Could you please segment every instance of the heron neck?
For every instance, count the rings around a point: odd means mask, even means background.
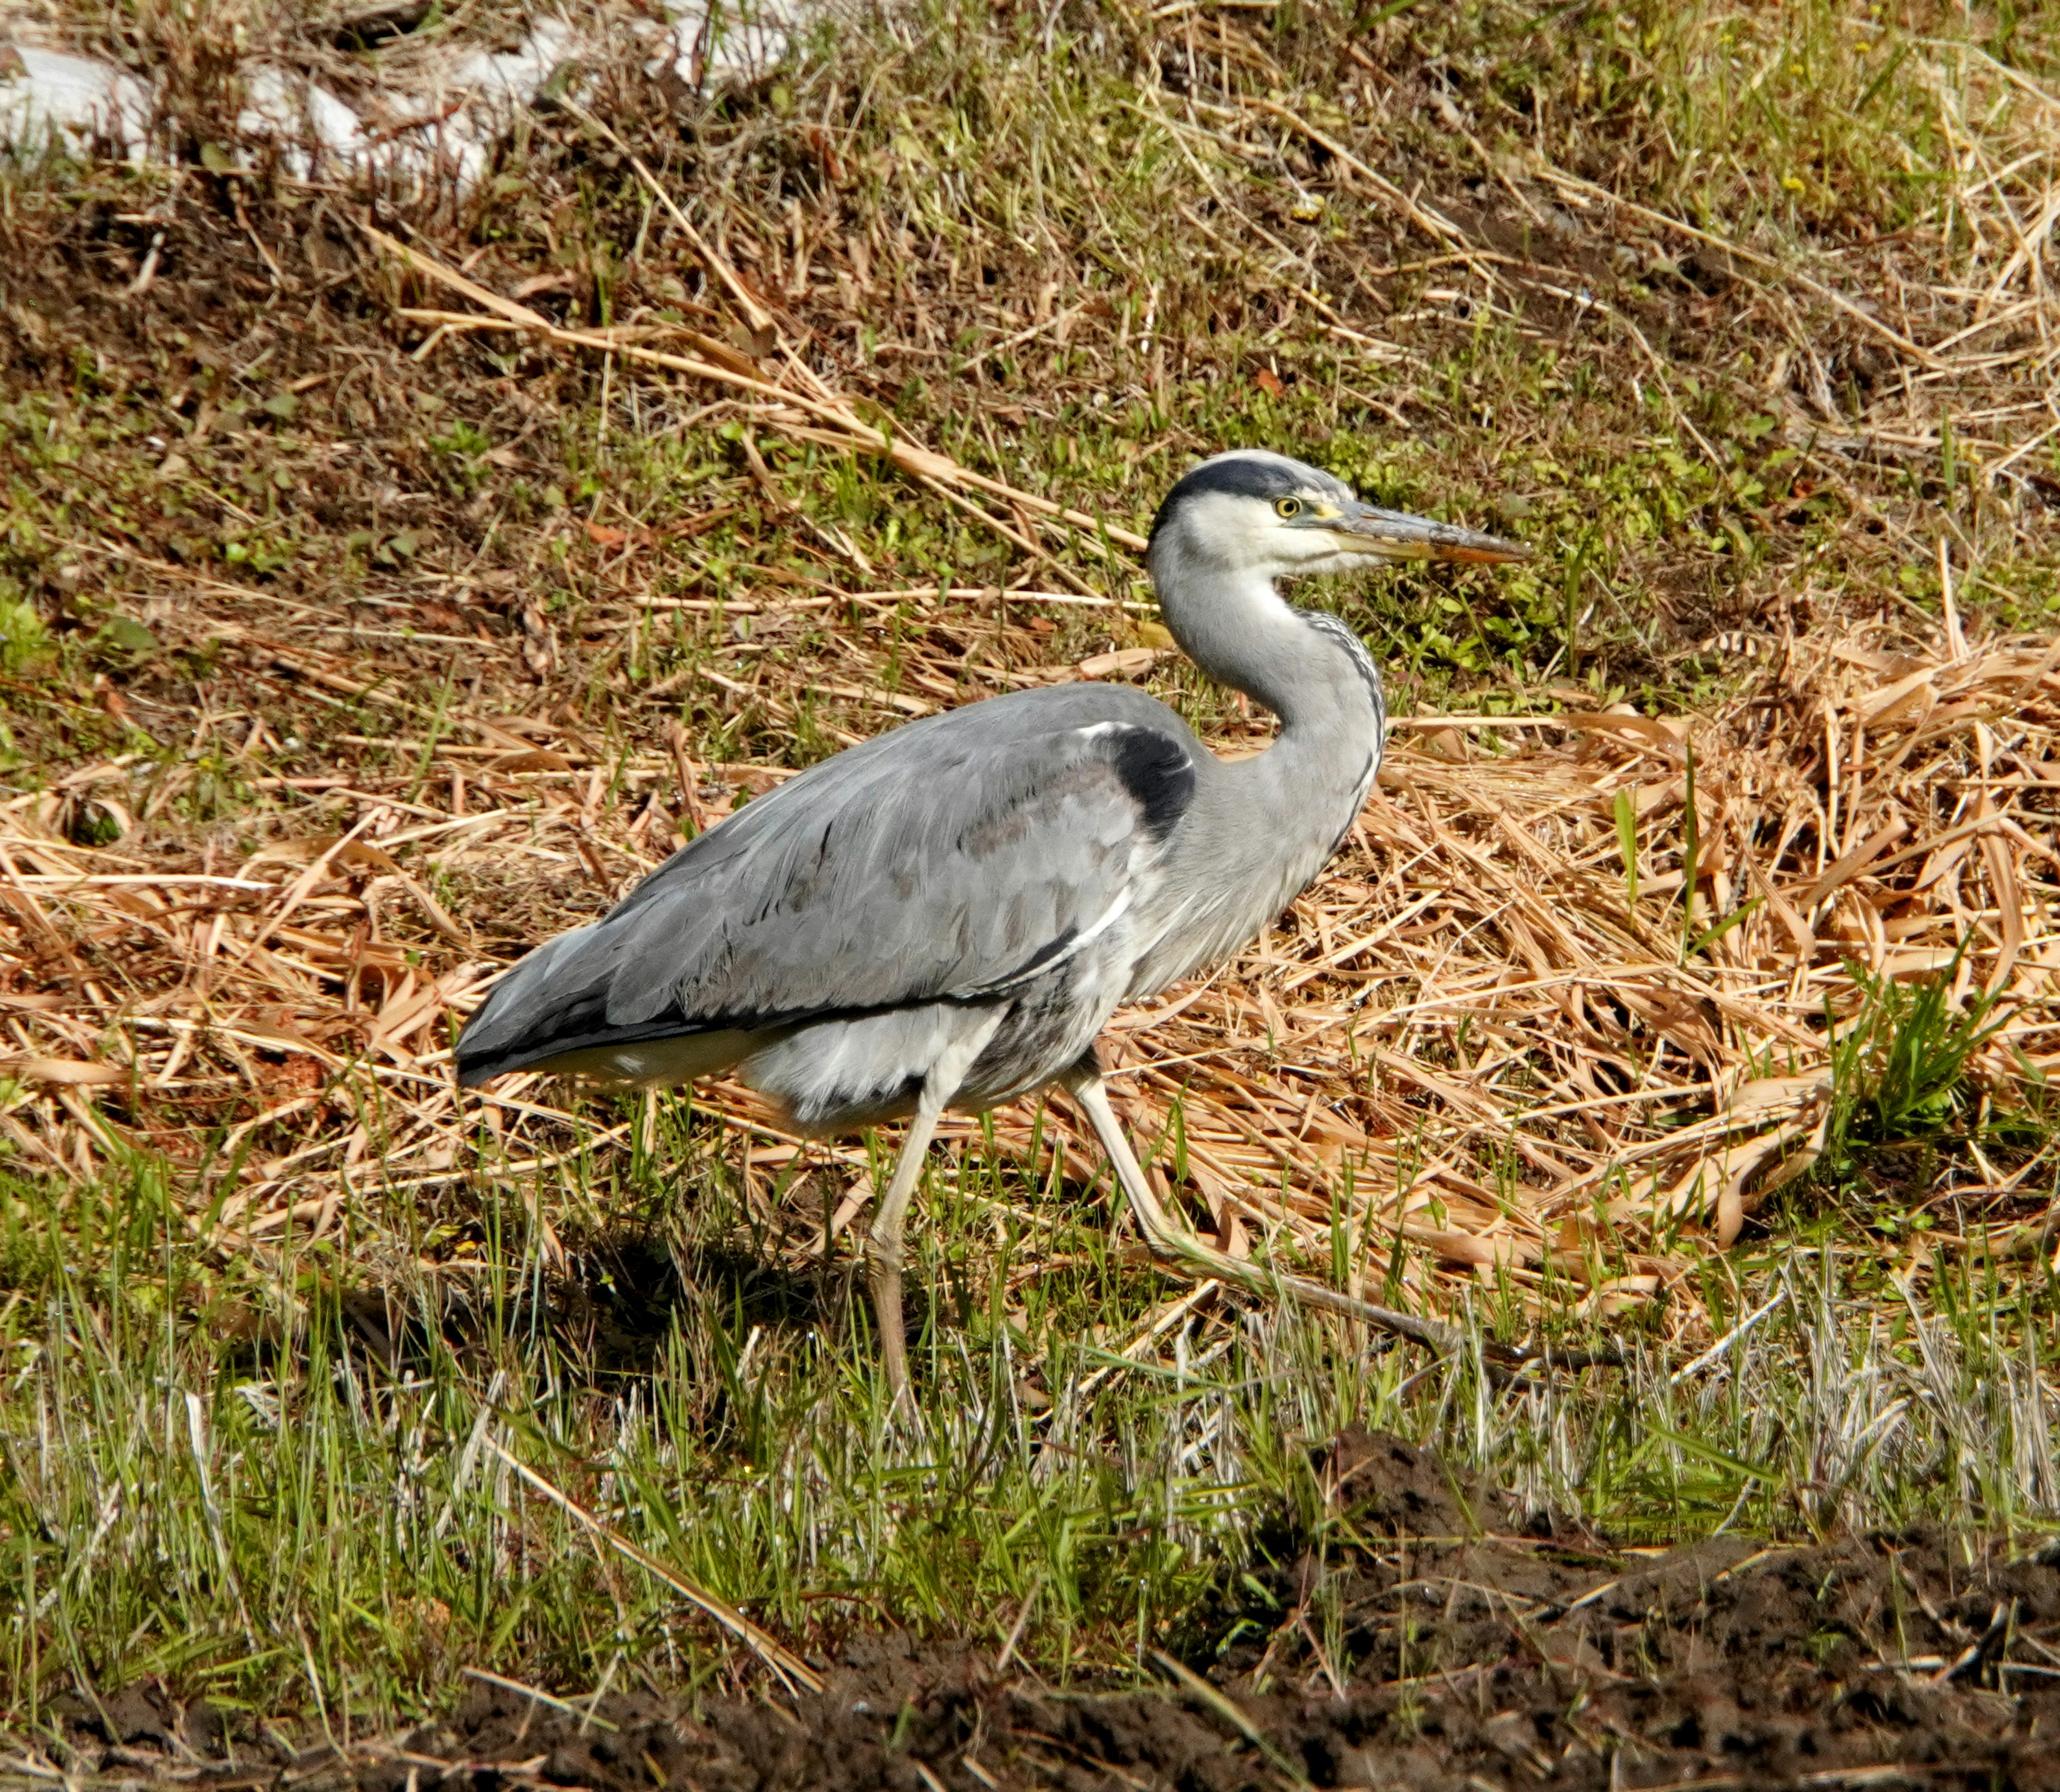
[[[1371,658],[1345,625],[1325,613],[1292,610],[1263,578],[1209,585],[1191,578],[1160,578],[1162,609],[1177,641],[1204,671],[1271,710],[1282,723],[1277,738],[1264,752],[1233,760],[1216,760],[1205,774],[1156,913],[1157,933],[1134,970],[1128,992],[1132,1000],[1153,992],[1244,942],[1310,884],[1354,821],[1379,769],[1384,734],[1384,707]],[[1152,934],[1153,916],[1144,916],[1140,931]]]
[[[1219,573],[1204,579],[1183,578],[1171,593],[1161,587],[1160,605],[1172,633],[1191,658],[1215,680],[1243,692],[1278,717],[1283,727],[1280,745],[1312,744],[1340,735],[1363,738],[1370,724],[1377,735],[1381,726],[1377,677],[1370,657],[1344,629],[1291,607],[1262,574]]]

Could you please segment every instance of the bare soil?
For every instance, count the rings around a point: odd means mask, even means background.
[[[1347,1433],[1321,1465],[1331,1506],[1319,1527],[1281,1525],[1256,1570],[1234,1578],[1158,1684],[1058,1688],[976,1649],[868,1629],[821,1660],[821,1695],[681,1700],[633,1692],[555,1705],[509,1686],[479,1685],[445,1718],[397,1735],[356,1740],[179,1704],[154,1684],[61,1704],[73,1773],[135,1780],[167,1772],[199,1786],[357,1786],[393,1792],[457,1778],[474,1786],[824,1789],[1166,1786],[1213,1792],[1295,1783],[1458,1791],[1549,1782],[1567,1788],[1892,1786],[2051,1788],[2060,1774],[2060,1554],[2021,1557],[1930,1533],[1854,1536],[1795,1547],[1727,1535],[1661,1552],[1627,1549],[1541,1517],[1517,1523],[1496,1490],[1465,1484],[1436,1456],[1388,1435]]]

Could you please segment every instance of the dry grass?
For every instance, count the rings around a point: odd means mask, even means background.
[[[1870,980],[1946,979],[1954,1008],[1978,999],[1990,1021],[1969,1067],[1990,1098],[2011,1105],[2057,1061],[2055,892],[2060,649],[2006,638],[1930,657],[1795,641],[1716,716],[1564,714],[1515,726],[1411,719],[1352,844],[1323,881],[1237,962],[1115,1024],[1112,1057],[1137,1091],[1132,1117],[1228,1250],[1271,1243],[1324,1263],[1342,1220],[1355,1281],[1391,1258],[1396,1228],[1455,1275],[1540,1289],[1547,1267],[1594,1283],[1584,1307],[1608,1315],[1667,1289],[1675,1335],[1707,1339],[1684,1277],[1699,1240],[1725,1247],[1767,1195],[1816,1160],[1834,1119],[1835,1043],[1871,1016]],[[435,890],[522,890],[555,873],[573,903],[522,914],[524,932],[577,920],[653,863],[666,803],[705,813],[725,801],[734,772],[681,756],[598,761],[577,732],[537,718],[479,717],[450,703],[434,736],[385,742],[416,764],[347,792],[351,826],[232,864],[178,872],[70,837],[82,807],[120,809],[129,768],[107,761],[7,804],[1,868],[24,947],[72,989],[10,999],[20,1088],[6,1125],[26,1158],[89,1183],[151,1139],[141,1120],[156,1104],[204,1091],[255,1110],[221,1135],[190,1195],[222,1245],[337,1226],[346,1198],[468,1179],[481,1126],[495,1135],[507,1179],[629,1135],[629,1121],[596,1137],[533,1076],[461,1101],[448,1083],[449,1038],[497,965]],[[840,1230],[872,1187],[867,1155],[784,1137],[739,1087],[714,1085],[701,1100],[751,1139],[754,1170],[827,1160],[858,1171]],[[1030,1158],[1036,1128],[1072,1179],[1092,1179],[1096,1147],[1070,1120],[1017,1108],[992,1123],[1002,1151]],[[1930,1200],[1983,1213],[2030,1187],[2042,1151],[2000,1175],[1948,1164]],[[385,1116],[380,1150],[363,1120],[246,1163],[245,1142],[342,1107]],[[370,682],[369,667],[266,647],[273,661],[337,686]],[[1409,1274],[1411,1301],[1447,1307],[1450,1290]],[[944,675],[912,658],[906,684]]]
[[[1423,302],[1510,320],[1519,341],[1543,297],[1628,333],[1689,444],[1735,486],[1739,471],[1704,438],[1627,304],[1613,308],[1547,251],[1565,211],[1621,209],[1650,253],[1712,256],[1747,324],[1775,319],[1800,349],[1773,362],[1816,412],[1799,466],[1946,452],[1979,469],[1972,505],[1934,540],[1944,636],[1919,649],[1906,627],[1795,629],[1808,594],[1785,591],[1781,635],[1708,716],[1596,712],[1411,724],[1347,856],[1251,956],[1116,1028],[1145,1117],[1170,1100],[1180,1117],[1162,1153],[1230,1249],[1260,1234],[1321,1259],[1342,1219],[1355,1279],[1398,1227],[1455,1272],[1539,1286],[1545,1263],[1596,1282],[1592,1307],[1610,1311],[1679,1282],[1684,1223],[1727,1246],[1760,1199],[1814,1161],[1832,1119],[1834,1040],[1866,1008],[1865,979],[1950,975],[1955,1006],[1976,991],[1998,1006],[1976,1068],[1999,1096],[2038,1070],[2051,989],[2048,692],[2056,661],[2038,639],[1967,642],[1952,588],[1986,504],[2035,475],[2044,403],[1954,407],[2050,373],[2059,318],[2042,252],[2060,190],[2050,128],[2060,100],[1970,45],[1905,44],[1956,177],[1930,241],[1909,230],[1895,246],[1893,313],[1842,293],[1874,286],[1856,248],[1785,258],[1613,195],[1531,144],[1491,154],[1459,130],[1536,241],[1515,254],[1394,186],[1344,140],[1378,132],[1399,87],[1355,46],[1373,111],[1318,125],[1237,74],[1272,58],[1223,14],[1182,16],[1133,110],[1168,142],[1292,169],[1311,150],[1339,196],[1370,193],[1399,235],[1472,292],[1426,289]],[[586,914],[662,857],[677,814],[693,829],[778,772],[697,763],[682,735],[663,753],[612,748],[545,707],[525,716],[387,686],[364,649],[335,651],[320,616],[283,602],[259,625],[206,613],[249,593],[161,567],[187,589],[170,633],[198,656],[234,643],[264,677],[374,708],[388,772],[256,783],[323,796],[349,826],[182,871],[75,844],[82,813],[127,825],[131,759],[81,765],[9,806],[12,897],[36,959],[71,969],[82,998],[28,996],[14,1021],[27,1088],[8,1125],[36,1161],[85,1178],[133,1143],[90,1093],[242,1088],[257,1109],[215,1147],[240,1180],[211,1222],[242,1237],[336,1218],[370,1144],[367,1127],[300,1143],[244,1176],[239,1146],[376,1083],[389,1124],[375,1177],[446,1179],[480,1120],[444,1082],[448,1038],[505,952]],[[456,337],[513,336],[534,356],[601,357],[605,381],[698,382],[703,427],[726,421],[837,455],[878,455],[1027,560],[1008,587],[866,589],[867,557],[836,527],[798,517],[843,569],[776,595],[667,597],[651,574],[724,511],[657,528],[587,521],[603,601],[582,623],[629,639],[681,613],[861,622],[897,607],[999,645],[992,670],[923,648],[872,666],[861,631],[842,680],[686,672],[649,685],[645,701],[701,677],[778,731],[824,696],[889,721],[993,687],[1150,671],[1153,648],[1043,665],[1023,605],[1101,607],[1122,639],[1132,586],[1083,578],[1040,541],[1137,547],[1135,533],[963,465],[840,386],[832,339],[775,297],[808,280],[805,233],[750,247],[755,281],[724,248],[745,221],[733,209],[701,227],[613,127],[568,100],[573,125],[616,152],[701,273],[699,322],[580,327],[497,292],[490,253],[462,274],[431,252],[362,225],[386,265],[425,281],[440,302],[394,305],[420,362]],[[1796,46],[1730,15],[1675,45],[1705,97],[1754,60],[1778,79]],[[573,1117],[529,1081],[483,1104],[514,1174],[561,1154]],[[1363,363],[1407,362],[1405,347],[1346,322],[1324,297],[1320,246],[1304,276],[1268,277]],[[1854,423],[1838,402],[1826,358],[1890,369],[1900,395]],[[806,1154],[729,1088],[713,1098],[772,1168]],[[529,900],[482,951],[479,893],[528,887]],[[1641,1255],[1629,1274],[1603,1275],[1595,1240],[1627,1229]],[[521,655],[548,684],[557,647],[533,607]],[[776,515],[794,508],[745,435],[749,468]],[[278,1106],[268,1056],[285,1050],[307,1087]],[[1040,1116],[998,1120],[1004,1147],[1028,1151]],[[1062,1120],[1050,1136],[1077,1176],[1093,1159]],[[1195,79],[1212,58],[1232,107],[1203,102]],[[118,948],[114,975],[86,976],[80,944]],[[1601,153],[1592,124],[1572,126],[1565,150],[1591,165]],[[162,811],[182,781],[174,768],[146,804]],[[916,173],[898,139],[887,189]],[[1842,346],[1798,322],[1815,305]],[[905,186],[911,216],[939,192]]]

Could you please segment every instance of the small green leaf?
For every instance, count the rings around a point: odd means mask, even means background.
[[[212,141],[202,144],[200,151],[200,159],[203,167],[211,173],[223,174],[231,172],[235,166],[229,152],[222,146]]]
[[[1624,868],[1627,908],[1635,908],[1638,896],[1638,873],[1636,832],[1635,785],[1619,788],[1615,798],[1615,812],[1619,841]]]
[[[46,649],[48,637],[42,620],[33,605],[0,597],[0,669],[11,673],[19,670]]]
[[[297,409],[298,399],[293,393],[282,391],[271,395],[264,401],[262,408],[266,413],[278,421],[288,421],[294,416]]]
[[[1701,953],[1748,917],[1763,904],[1763,897],[1754,897],[1743,904],[1730,915],[1722,919],[1692,940],[1688,948],[1687,955],[1691,956]]]
[[[139,657],[155,654],[159,649],[159,642],[151,630],[134,619],[118,613],[110,616],[99,630],[95,645],[103,652]]]

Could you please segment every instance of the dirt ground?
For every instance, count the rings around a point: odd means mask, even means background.
[[[2060,1552],[2022,1557],[1932,1534],[1878,1535],[1790,1548],[1729,1535],[1664,1552],[1622,1548],[1540,1519],[1517,1524],[1495,1489],[1463,1485],[1437,1457],[1387,1435],[1347,1433],[1325,1466],[1335,1503],[1317,1530],[1283,1527],[1261,1571],[1240,1577],[1187,1640],[1187,1663],[1155,1656],[1157,1685],[1059,1688],[967,1648],[868,1630],[822,1661],[822,1694],[680,1702],[617,1691],[592,1704],[546,1702],[509,1686],[479,1686],[447,1719],[389,1738],[297,1736],[202,1706],[181,1710],[151,1685],[62,1703],[73,1775],[215,1786],[357,1786],[395,1792],[461,1777],[474,1786],[857,1789],[1165,1786],[1213,1792],[1295,1783],[1451,1791],[1551,1784],[1582,1789],[1854,1786],[2051,1788],[2060,1778]],[[1355,1664],[1342,1684],[1329,1678],[1333,1656]]]

